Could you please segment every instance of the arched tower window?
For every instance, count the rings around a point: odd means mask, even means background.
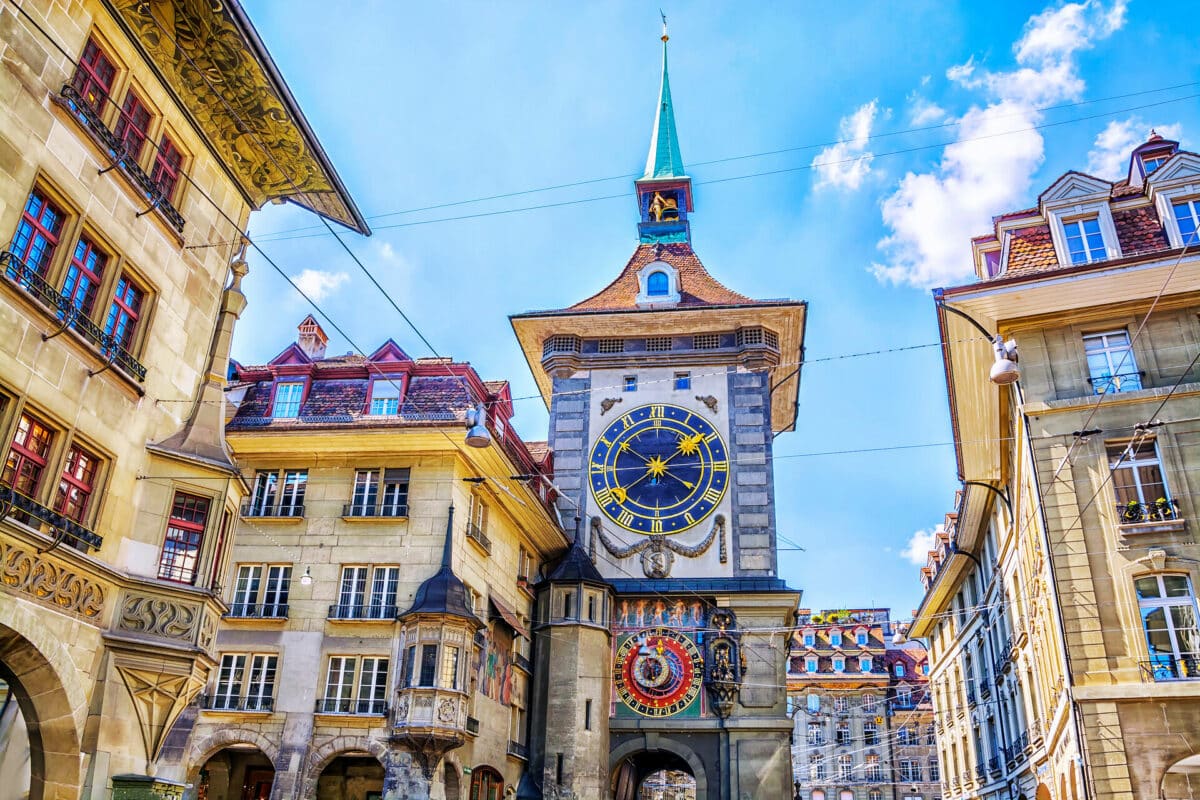
[[[669,279],[666,273],[661,271],[657,271],[650,274],[647,279],[647,295],[654,297],[665,296],[669,294]]]

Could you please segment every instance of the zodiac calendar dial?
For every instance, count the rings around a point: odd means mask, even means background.
[[[666,627],[656,627],[642,630],[630,636],[618,647],[614,660],[614,684],[617,695],[624,704],[640,715],[651,717],[673,716],[690,707],[696,699],[703,683],[703,663],[701,654],[692,640],[682,633]]]
[[[624,529],[641,534],[669,534],[682,532],[698,524],[713,512],[725,494],[729,477],[728,451],[720,435],[708,421],[693,411],[671,404],[651,404],[635,408],[613,421],[593,444],[589,467],[589,479],[593,495],[605,516]]]

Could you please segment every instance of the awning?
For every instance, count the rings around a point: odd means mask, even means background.
[[[489,620],[500,620],[510,627],[515,633],[527,639],[531,638],[527,629],[522,625],[519,617],[514,611],[501,601],[496,598],[494,589],[489,586],[489,601],[490,611]]]

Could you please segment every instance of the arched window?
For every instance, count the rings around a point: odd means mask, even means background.
[[[661,271],[651,272],[647,279],[647,296],[665,296],[669,294],[669,279],[667,274]]]
[[[503,779],[500,773],[488,766],[481,766],[473,768],[471,781],[470,800],[502,800],[503,794]]]

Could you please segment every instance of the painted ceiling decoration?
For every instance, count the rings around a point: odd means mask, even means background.
[[[270,200],[285,199],[366,235],[371,231],[340,180],[249,19],[236,0],[109,0],[110,8],[170,90],[174,93],[255,208]]]

